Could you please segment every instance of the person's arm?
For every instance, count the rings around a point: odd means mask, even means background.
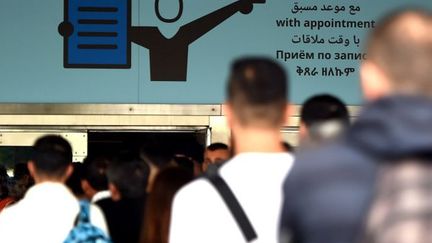
[[[151,47],[151,43],[157,41],[155,38],[159,38],[157,36],[156,28],[152,27],[147,27],[131,26],[128,32],[129,38],[130,41],[148,49]]]
[[[240,11],[245,14],[251,13],[253,6],[253,2],[265,2],[262,0],[240,0],[222,8],[202,17],[191,22],[181,27],[179,31],[179,38],[184,39],[189,44],[193,42],[214,28],[233,15]]]

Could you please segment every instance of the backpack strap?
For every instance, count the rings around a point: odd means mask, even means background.
[[[80,207],[80,211],[77,218],[78,220],[77,224],[80,223],[90,223],[90,203],[86,200],[80,200],[79,203]]]
[[[219,175],[218,167],[209,167],[207,172],[204,177],[208,179],[218,192],[223,199],[237,223],[240,228],[245,239],[249,242],[257,238],[257,234],[254,228],[242,207],[234,194],[224,179]]]

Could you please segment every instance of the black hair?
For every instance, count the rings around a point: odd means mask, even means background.
[[[170,165],[171,161],[172,161],[173,153],[170,148],[169,150],[168,146],[164,146],[161,144],[154,143],[150,143],[143,146],[142,145],[140,152],[140,156],[144,161],[157,167],[160,169],[162,169]]]
[[[186,156],[182,155],[177,155],[173,157],[174,162],[178,167],[182,168],[187,171],[193,174],[194,172],[194,161],[190,158]]]
[[[87,180],[87,181],[94,190],[99,191],[108,190],[108,185],[107,170],[109,166],[110,162],[110,158],[103,156],[98,156],[94,157],[89,155],[83,162],[84,168],[83,179]]]
[[[29,173],[28,167],[26,163],[18,163],[14,165],[14,171],[13,169],[14,179],[18,180],[26,176],[30,176],[30,171]]]
[[[236,116],[238,117],[241,123],[245,124],[258,122],[265,122],[267,125],[278,126],[282,123],[284,117],[285,109],[288,99],[288,82],[286,74],[284,70],[281,66],[271,59],[258,57],[249,57],[236,60],[232,65],[231,70],[231,75],[227,87],[227,96],[228,102],[232,107]]]
[[[6,168],[2,165],[0,165],[0,199],[3,199],[7,197],[9,192],[8,190],[8,186],[9,176],[8,176]]]
[[[227,144],[218,142],[217,143],[213,143],[208,146],[207,147],[206,149],[211,151],[222,150],[228,150],[229,148]]]
[[[107,173],[108,178],[109,182],[113,184],[117,189],[119,191],[122,198],[139,198],[145,195],[148,182],[149,172],[149,166],[145,162],[140,159],[138,155],[123,152],[114,159],[108,168]]]
[[[61,137],[56,135],[49,135],[38,139],[35,143],[33,147],[34,148],[33,153],[32,160],[36,169],[36,173],[39,173],[49,177],[53,177],[57,178],[65,175],[67,168],[72,162],[72,150],[71,146],[68,141]]]
[[[323,94],[321,95],[317,95],[310,98],[303,104],[301,111],[301,121],[307,126],[305,127],[310,127],[316,124],[332,120],[340,122],[345,125],[349,126],[349,113],[345,104],[341,100],[334,96],[327,94]]]
[[[79,162],[75,162],[77,163],[72,163],[73,168],[73,172],[66,182],[66,186],[72,191],[75,196],[79,198],[83,196],[85,194],[81,186],[81,181],[83,178],[84,171],[83,168],[83,164]]]

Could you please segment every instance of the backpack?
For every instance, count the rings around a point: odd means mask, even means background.
[[[207,172],[203,176],[203,178],[207,179],[215,188],[218,192],[229,209],[234,218],[238,225],[242,233],[245,238],[246,242],[251,242],[257,238],[257,234],[254,228],[242,207],[232,191],[224,179],[220,176],[219,171],[220,165],[209,165]]]
[[[90,203],[84,200],[80,200],[80,211],[75,221],[75,225],[68,235],[64,243],[112,243],[111,239],[99,228],[90,223]]]
[[[430,232],[430,225],[432,225],[432,164],[424,161],[411,159],[382,165],[378,173],[376,185],[376,194],[372,203],[364,232],[363,231],[362,242],[367,243],[424,243],[432,241],[432,235]]]

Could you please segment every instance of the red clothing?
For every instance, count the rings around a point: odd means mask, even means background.
[[[10,197],[7,197],[7,198],[0,200],[0,212],[6,207],[13,203],[14,201],[14,199]]]

